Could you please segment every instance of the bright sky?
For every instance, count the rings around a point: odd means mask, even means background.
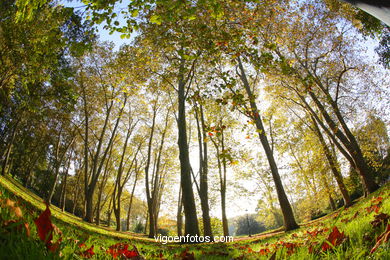
[[[255,213],[258,199],[260,198],[260,194],[254,194],[248,197],[246,194],[238,193],[228,187],[227,192],[227,205],[226,209],[228,218],[234,217],[248,213]],[[97,27],[98,31],[98,35],[101,41],[110,41],[114,43],[116,51],[123,44],[127,44],[131,43],[131,39],[123,39],[120,37],[121,33],[115,32],[110,35],[108,30],[103,29],[105,23],[103,23]],[[211,207],[211,214],[213,217],[217,217],[221,219],[221,208],[219,199],[220,197],[219,190],[216,194],[210,194],[211,197],[217,197],[217,203]],[[74,0],[70,2],[66,0],[61,0],[60,3],[67,7],[73,7],[77,10],[84,11],[84,5],[78,0]],[[198,150],[193,148],[190,155],[191,164],[195,172],[197,172],[199,163]],[[162,208],[165,214],[175,217],[176,211],[174,207],[177,203],[176,203],[167,208]],[[144,185],[138,185],[136,192],[136,196],[145,199],[146,201]],[[255,190],[255,185],[250,181],[244,180],[240,182],[251,190]],[[234,174],[231,169],[228,169],[228,182],[234,182]],[[194,191],[198,207],[200,210],[200,206],[198,196],[196,192],[196,188],[194,186]],[[177,193],[178,195],[178,187],[176,187]],[[174,200],[178,200],[175,196]]]
[[[121,38],[121,33],[117,32],[114,32],[114,33],[110,35],[108,30],[106,30],[102,27],[107,24],[104,21],[103,23],[95,27],[98,29],[98,35],[101,41],[110,41],[114,43],[115,43],[115,47],[116,51],[122,44],[130,44],[132,39]],[[71,0],[69,3],[69,0],[60,0],[60,4],[61,4],[67,7],[72,7],[82,12],[85,10],[85,5],[79,0]]]
[[[239,180],[240,184],[244,186],[249,190],[254,191],[252,195],[248,196],[247,194],[235,192],[233,187],[228,187],[227,196],[227,207],[226,207],[228,218],[234,217],[248,213],[255,213],[256,209],[257,203],[261,196],[260,191],[256,188],[256,184],[252,181]],[[108,31],[103,28],[104,24],[97,26],[99,31],[98,34],[101,41],[109,41],[114,42],[116,50],[123,44],[127,44],[131,43],[131,39],[121,39],[119,32],[114,32],[111,36]],[[176,205],[178,190],[178,184],[173,188],[176,189],[176,193],[174,193],[168,198],[162,198],[166,201],[170,201],[172,205],[162,208],[164,214],[168,214],[174,218],[176,213]],[[217,192],[217,194],[211,194],[210,197],[218,198],[215,203],[211,208],[211,215],[215,217],[221,218],[221,212],[219,198],[220,196],[217,187],[212,187],[211,189]],[[198,152],[196,147],[192,147],[190,153],[192,166],[195,172],[197,173],[199,161]],[[59,2],[68,7],[73,7],[77,10],[83,11],[84,9],[83,5],[80,1],[76,0],[69,2],[66,0],[62,0]],[[136,196],[145,199],[144,185],[142,184],[137,186]],[[370,42],[367,46],[367,56],[373,56],[373,60],[376,55]],[[232,183],[237,181],[231,169],[229,169],[228,182]],[[264,151],[260,144],[254,145],[253,142],[250,146],[255,150]],[[279,166],[287,163],[288,159],[284,158],[282,160],[278,160]],[[196,189],[194,186],[194,191],[198,207],[200,209],[198,196],[196,193]],[[288,170],[280,170],[280,175],[288,175]],[[238,137],[237,139],[246,142],[245,136]],[[119,22],[125,23],[124,19],[119,19]],[[287,194],[290,200],[291,200],[290,194]],[[126,7],[123,3],[121,7]]]

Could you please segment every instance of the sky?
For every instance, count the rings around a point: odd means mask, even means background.
[[[228,218],[235,217],[240,215],[256,213],[257,200],[260,199],[260,195],[255,193],[249,197],[247,194],[237,193],[228,187],[227,192],[227,205],[226,210]],[[109,35],[109,31],[103,28],[105,24],[105,22],[97,26],[99,39],[102,41],[112,41],[115,45],[115,50],[118,50],[121,45],[131,43],[132,39],[121,38],[121,33],[115,32]],[[80,0],[74,0],[70,2],[67,0],[61,0],[59,3],[67,7],[72,7],[82,12],[85,11],[85,6]],[[216,204],[212,206],[210,212],[212,217],[217,217],[221,219],[221,208],[219,198],[219,191],[218,194],[210,194],[210,197],[218,197]],[[198,150],[195,147],[190,153],[190,158],[191,164],[195,172],[197,171],[197,166],[199,163]],[[138,185],[135,193],[137,197],[142,198],[146,200],[144,185]],[[250,181],[241,180],[241,184],[249,188],[249,190],[255,190],[255,185]],[[164,213],[174,218],[177,209],[171,208],[166,208]],[[228,169],[228,182],[235,182],[234,178],[234,174],[231,169]],[[194,186],[195,197],[197,198],[196,189]],[[120,18],[119,21],[124,24],[124,20]],[[197,204],[200,208],[199,200],[198,199]],[[178,195],[178,186],[176,192]],[[178,198],[172,198],[176,200]]]
[[[256,189],[256,185],[253,181],[239,180],[239,181],[235,179],[235,174],[229,167],[228,182],[233,183],[239,182],[249,190],[254,191],[249,197],[247,194],[234,192],[233,189],[228,186],[227,195],[227,214],[229,218],[234,217],[248,213],[256,213],[256,208],[258,201],[261,197],[260,191]],[[132,39],[121,38],[121,33],[115,32],[109,35],[109,31],[103,28],[105,23],[97,26],[98,31],[98,35],[101,41],[112,41],[115,45],[115,49],[118,50],[121,45],[131,43]],[[197,148],[196,147],[191,149],[190,156],[191,164],[195,173],[198,169],[199,160]],[[60,3],[68,7],[74,7],[76,10],[85,11],[84,5],[80,1],[76,0],[70,2],[66,0],[61,0]],[[217,203],[211,207],[211,215],[215,217],[221,218],[220,202],[217,198]],[[377,58],[376,54],[373,50],[373,43],[369,41],[364,43],[367,47],[366,54],[372,58],[373,60]],[[138,185],[136,192],[136,196],[145,200],[145,194],[144,185]],[[176,213],[175,203],[172,203],[171,207],[166,208],[164,213],[174,217]],[[255,150],[263,150],[260,144],[253,146]],[[280,170],[280,175],[288,175],[288,170]],[[289,161],[285,158],[279,162],[282,164],[286,165]],[[119,23],[125,23],[124,18],[119,18]],[[210,197],[219,197],[219,191],[218,194],[211,194]],[[237,138],[245,141],[245,137],[242,136]],[[176,201],[177,199],[173,193],[172,199]],[[123,4],[116,9],[125,8]],[[197,198],[196,189],[194,186],[194,193]],[[178,184],[175,187],[177,190],[176,194],[178,194]],[[216,191],[217,190],[214,186],[212,190]],[[197,202],[199,209],[199,198]],[[169,200],[170,196],[165,199]]]
[[[118,50],[121,45],[126,44],[130,44],[132,40],[132,38],[128,39],[126,38],[122,39],[121,37],[121,33],[117,32],[113,32],[112,34],[108,33],[110,32],[102,27],[107,24],[104,22],[101,24],[96,26],[96,27],[98,31],[97,35],[98,35],[100,40],[103,41],[110,41],[114,43],[115,45],[115,50]],[[60,0],[60,4],[65,6],[66,7],[72,7],[76,10],[80,11],[81,12],[85,12],[85,5],[79,0],[71,0],[73,1],[65,0]],[[125,21],[121,18],[118,20],[122,23]],[[86,14],[84,14],[85,18]]]

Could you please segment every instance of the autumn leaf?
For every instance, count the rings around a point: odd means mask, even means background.
[[[377,204],[376,204],[366,208],[367,213],[369,213],[373,212],[378,213],[380,208],[380,203],[379,203]]]
[[[18,217],[21,218],[22,216],[23,215],[21,210],[20,207],[14,207],[13,210],[14,214]]]
[[[24,223],[24,225],[26,232],[27,237],[31,236],[30,235],[30,231],[29,224],[28,223]]]
[[[28,223],[21,223],[20,221],[13,219],[12,220],[4,221],[2,227],[6,230],[10,232],[22,232],[23,228],[25,229],[27,237],[31,236],[30,235],[30,229]]]
[[[387,224],[388,221],[390,217],[389,215],[384,213],[381,213],[374,216],[375,219],[374,220],[370,222],[373,226],[374,227],[378,227],[382,225],[383,224]]]
[[[14,208],[13,207],[15,206],[15,202],[7,198],[6,201],[5,205],[8,207]]]
[[[299,247],[298,246],[298,244],[289,242],[283,242],[282,245],[284,247],[287,249],[287,253],[289,256],[294,253],[295,248]]]
[[[371,200],[372,204],[377,204],[382,202],[383,198],[384,197],[378,196],[380,197],[375,197]]]
[[[261,255],[266,255],[270,253],[270,250],[267,248],[263,248],[265,249],[260,249],[258,253]]]
[[[84,243],[80,243],[78,246],[79,248],[86,247],[86,244]]]
[[[120,257],[124,257],[127,259],[141,259],[138,251],[136,247],[134,245],[133,250],[128,250],[129,245],[127,244],[122,243],[118,243],[109,247],[109,248],[106,252],[112,256],[114,258]]]
[[[195,260],[194,253],[190,253],[188,252],[188,248],[186,248],[185,251],[182,252],[180,256],[182,260]]]
[[[335,246],[340,245],[346,238],[343,231],[342,234],[338,229],[337,227],[334,227],[332,231],[329,235],[327,239],[322,245],[321,247],[323,251],[326,251],[330,249]]]
[[[93,244],[90,248],[84,251],[79,253],[80,256],[84,258],[90,258],[95,254],[93,250],[94,249],[94,245]]]
[[[62,241],[62,238],[59,238],[56,243],[52,244],[50,241],[49,244],[48,243],[47,247],[49,250],[49,251],[53,252],[57,252]]]
[[[46,208],[37,219],[34,220],[35,224],[36,224],[39,238],[47,245],[52,240],[53,236],[53,231],[54,229],[50,219],[51,213],[48,204],[46,204]]]

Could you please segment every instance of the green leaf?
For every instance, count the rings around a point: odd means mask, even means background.
[[[131,12],[131,16],[133,17],[137,17],[139,13],[139,11],[138,10],[134,10]]]
[[[196,19],[196,15],[192,15],[188,17],[188,19],[189,21],[194,20]]]
[[[161,17],[157,15],[152,15],[150,19],[151,24],[152,23],[156,23],[154,24],[160,25],[162,22]]]

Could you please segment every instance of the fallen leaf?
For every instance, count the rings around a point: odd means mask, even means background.
[[[106,252],[112,256],[114,258],[121,257],[125,257],[125,259],[142,259],[136,247],[134,246],[133,245],[133,250],[128,250],[129,245],[127,244],[122,243],[118,243],[109,247]]]
[[[13,210],[15,215],[20,218],[23,216],[22,212],[20,208],[21,207],[14,207]]]
[[[190,253],[188,252],[188,248],[186,248],[185,251],[182,252],[180,256],[182,260],[195,260],[194,253]]]
[[[261,255],[266,255],[270,253],[270,250],[267,248],[263,248],[265,249],[260,249],[258,253]]]
[[[384,213],[379,213],[381,214],[378,214],[374,216],[374,220],[370,222],[373,226],[374,227],[378,227],[382,225],[383,224],[387,224],[390,217],[390,216]]]
[[[54,229],[50,219],[51,213],[48,204],[46,204],[46,208],[36,220],[34,220],[35,224],[36,224],[39,238],[47,245],[52,239],[53,237],[53,231]]]
[[[11,208],[15,206],[15,202],[7,198],[6,201],[6,206],[11,207]]]
[[[49,250],[49,251],[53,252],[57,252],[62,241],[62,238],[59,238],[56,243],[53,244],[50,242],[47,247]]]
[[[28,223],[24,223],[24,225],[26,232],[27,237],[31,236],[30,235],[30,231],[29,224]]]
[[[332,231],[329,235],[327,239],[322,245],[321,247],[323,251],[326,251],[330,249],[335,246],[340,245],[346,238],[343,231],[342,234],[338,229],[337,227],[334,227]]]
[[[90,258],[95,254],[93,250],[94,249],[94,245],[93,244],[90,248],[84,251],[79,253],[80,256],[84,258]]]

